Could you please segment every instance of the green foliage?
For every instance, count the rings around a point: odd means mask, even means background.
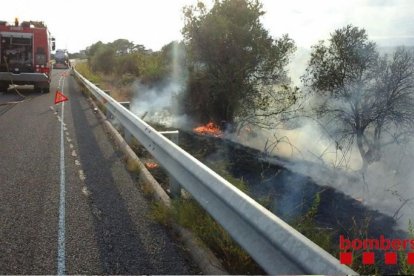
[[[140,75],[139,64],[139,56],[136,54],[127,54],[129,55],[124,55],[116,57],[116,73],[119,75],[129,74],[131,75],[138,76]]]
[[[122,86],[125,86],[130,85],[136,80],[136,76],[132,75],[134,74],[127,73],[125,74],[123,74],[120,79],[119,82]]]
[[[314,219],[317,214],[320,203],[320,195],[321,194],[317,193],[312,204],[307,213],[303,216],[296,220],[291,223],[292,227],[300,232],[315,243],[327,251],[334,255],[337,251],[337,245],[333,245],[332,240],[332,234],[330,230],[326,229],[319,228],[316,224]]]
[[[381,260],[376,257],[374,265],[367,265],[362,263],[362,255],[365,250],[353,250],[353,261],[351,267],[352,269],[362,275],[380,275],[380,266]],[[363,221],[357,222],[353,216],[353,222],[352,226],[348,232],[348,237],[351,239],[358,239],[363,240],[368,238],[368,230],[370,225],[371,217],[367,216]]]
[[[198,237],[210,248],[221,261],[226,270],[233,274],[262,274],[264,273],[258,265],[254,261],[229,235],[200,205],[191,199],[185,199],[181,198],[173,201],[172,210],[170,210],[163,205],[159,203],[154,204],[152,213],[153,217],[162,223],[168,225],[173,221],[186,228],[191,230]],[[241,179],[234,178],[228,171],[228,164],[223,162],[211,162],[210,167],[235,186],[245,192],[247,191],[247,184]]]
[[[107,45],[103,45],[98,48],[97,48],[92,57],[90,61],[90,65],[93,71],[107,74],[111,73],[114,67],[116,62],[115,57],[115,50],[111,47]]]
[[[98,75],[94,73],[90,70],[90,68],[86,62],[81,62],[83,63],[76,63],[76,70],[82,75],[89,80],[94,83],[100,83],[102,80],[102,78]]]
[[[172,73],[172,54],[174,42],[168,44],[159,52],[153,52],[144,48],[144,46],[137,44],[125,39],[118,39],[106,44],[100,41],[90,46],[84,51],[88,59],[88,64],[93,72],[116,76],[120,80],[120,84],[125,85],[132,83],[135,79],[139,79],[145,84],[150,85],[162,80]]]
[[[264,14],[262,6],[258,1],[240,0],[217,0],[211,10],[207,12],[202,1],[195,5],[184,8],[185,24],[183,31],[189,59],[190,76],[187,100],[187,111],[203,120],[207,117],[216,122],[226,121],[231,123],[240,112],[247,108],[260,110],[268,106],[269,91],[263,87],[270,88],[279,83],[286,82],[286,76],[284,68],[289,60],[289,56],[295,49],[293,41],[286,35],[279,39],[274,40],[263,27],[259,18]],[[269,93],[277,93],[271,89]]]
[[[221,226],[202,208],[193,200],[178,199],[174,201],[172,210],[170,210],[158,203],[154,205],[152,215],[159,221],[168,225],[172,219],[179,224],[184,227],[191,230],[198,237],[213,251],[222,262],[225,269],[232,274],[264,274],[262,270],[244,250],[237,245],[237,244]]]
[[[146,84],[152,84],[157,82],[163,79],[166,75],[165,68],[163,65],[161,55],[158,53],[153,53],[150,55],[146,55],[142,56],[139,62],[140,62],[141,74],[142,72],[141,78],[142,82]]]
[[[341,29],[337,29],[331,36],[328,46],[322,41],[312,47],[311,59],[307,71],[307,75],[305,78],[310,86],[318,93],[329,93],[335,97],[342,97],[343,90],[341,90],[346,83],[362,80],[376,65],[378,60],[378,54],[374,42],[369,41],[365,30],[349,25]]]
[[[94,56],[98,49],[104,45],[101,41],[99,41],[86,48],[85,52],[88,58],[89,63],[90,61],[90,59]]]
[[[135,50],[135,46],[134,43],[126,39],[118,39],[114,41],[108,44],[110,45],[108,46],[112,47],[117,55],[125,55],[134,51]]]

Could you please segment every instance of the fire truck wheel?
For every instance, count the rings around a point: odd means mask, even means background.
[[[9,86],[10,85],[6,84],[0,83],[0,92],[7,93]]]
[[[39,92],[41,92],[41,88],[35,85],[34,87],[34,91],[37,92],[41,93]]]
[[[42,93],[50,93],[50,86],[48,86],[43,88],[42,89]]]
[[[34,86],[34,91],[40,93],[49,93],[50,91],[50,86],[44,86],[46,87],[39,86],[41,87],[37,86]]]

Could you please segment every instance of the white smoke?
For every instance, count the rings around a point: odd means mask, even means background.
[[[268,153],[269,159],[277,162],[282,166],[293,172],[311,177],[316,183],[322,186],[330,186],[359,201],[370,209],[375,210],[395,218],[400,229],[407,230],[409,220],[414,220],[414,187],[413,183],[414,175],[413,165],[414,161],[414,140],[405,145],[394,144],[384,148],[382,159],[370,165],[364,174],[359,170],[362,166],[362,160],[356,145],[352,145],[348,151],[338,149],[334,140],[315,122],[301,120],[302,125],[295,129],[286,130],[282,129],[271,131],[248,126],[248,130],[242,130],[239,135],[234,135],[229,138],[236,142]],[[279,157],[272,160],[272,156]]]
[[[340,145],[331,135],[336,126],[334,122],[318,122],[312,119],[300,118],[288,123],[296,127],[283,127],[279,129],[265,130],[252,126],[248,126],[241,130],[239,134],[229,138],[234,141],[265,152],[271,156],[284,157],[276,161],[289,160],[280,164],[293,172],[311,177],[319,185],[332,187],[357,200],[369,208],[395,218],[400,229],[407,230],[409,220],[414,220],[414,138],[407,144],[390,144],[382,149],[383,153],[381,160],[370,165],[364,175],[360,170],[362,166],[362,159],[356,144],[351,142],[347,145]],[[291,80],[296,85],[300,85],[300,76],[304,74],[310,55],[310,51],[306,49],[299,49],[289,66]],[[305,104],[305,110],[311,111],[315,103],[315,99],[309,99]]]
[[[136,81],[133,85],[134,96],[131,102],[131,111],[141,117],[146,121],[167,127],[185,128],[191,120],[185,115],[180,114],[180,94],[185,91],[187,80],[187,73],[184,64],[185,53],[183,48],[176,42],[172,42],[172,54],[171,74],[157,84],[153,84],[150,86],[144,84],[140,81]]]
[[[174,82],[176,81],[169,81],[164,84],[153,87],[149,87],[137,81],[134,85],[135,96],[131,103],[131,111],[139,116],[144,118],[144,120],[149,122],[154,123],[168,127],[180,127],[186,125],[189,119],[184,115],[177,115],[179,108],[178,96],[185,88],[182,83]]]

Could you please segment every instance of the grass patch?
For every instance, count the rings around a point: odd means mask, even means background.
[[[230,236],[198,203],[193,200],[180,198],[173,201],[171,210],[159,203],[154,204],[153,213],[153,218],[168,226],[172,220],[191,231],[209,247],[221,261],[224,268],[231,274],[263,274],[265,273],[255,262]]]
[[[102,78],[99,75],[92,72],[87,63],[88,62],[84,62],[76,64],[75,69],[83,76],[91,82],[94,83],[98,83],[102,82]]]
[[[171,210],[159,203],[155,203],[152,213],[154,218],[165,225],[170,225],[173,221],[193,232],[199,238],[210,248],[221,261],[224,268],[231,274],[266,274],[249,255],[246,251],[241,248],[230,236],[225,229],[218,224],[196,201],[192,199],[181,198],[173,200]],[[227,170],[227,163],[217,162],[213,164],[209,164],[213,169],[228,181],[244,192],[248,191],[246,183],[241,179],[234,178]]]
[[[290,225],[305,236],[325,250],[333,254],[338,252],[337,244],[333,245],[332,240],[332,231],[328,229],[324,229],[317,226],[315,222],[315,218],[317,214],[320,203],[320,194],[317,192],[311,206],[305,215],[297,219],[290,223]]]

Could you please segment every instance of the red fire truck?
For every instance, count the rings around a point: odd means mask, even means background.
[[[9,85],[34,85],[35,90],[42,92],[49,92],[51,75],[51,70],[50,53],[55,47],[55,42],[43,22],[33,21],[26,21],[19,24],[17,18],[13,24],[9,24],[4,21],[0,21],[0,91],[7,92]]]

